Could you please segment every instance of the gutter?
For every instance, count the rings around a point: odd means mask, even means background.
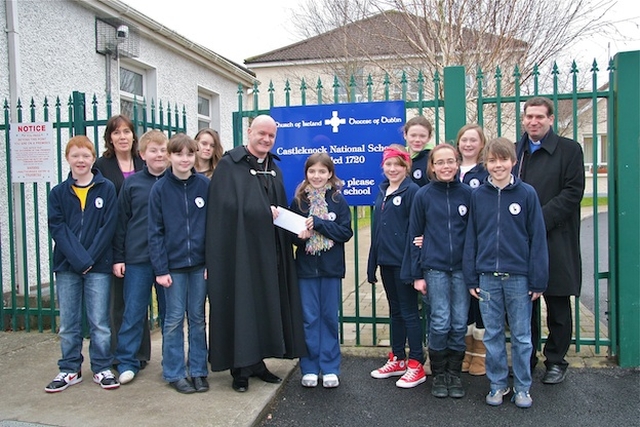
[[[118,0],[73,0],[101,15],[97,17],[117,17],[125,19],[138,26],[138,32],[183,55],[189,56],[194,61],[225,76],[230,80],[240,83],[247,87],[253,87],[255,79],[255,73],[221,56],[209,49],[197,44],[145,15],[128,5]]]

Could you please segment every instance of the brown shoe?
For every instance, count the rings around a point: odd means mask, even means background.
[[[471,335],[466,335],[465,337],[466,349],[464,358],[462,364],[462,371],[460,372],[469,372],[470,365],[472,360],[473,344],[473,336]]]
[[[481,376],[486,374],[485,359],[486,361],[486,349],[482,340],[478,340],[474,338],[474,347],[472,360],[469,369],[469,374],[476,376]]]

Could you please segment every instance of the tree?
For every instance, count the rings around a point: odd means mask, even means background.
[[[469,75],[467,82],[469,97],[476,93],[477,80],[475,74],[480,70],[484,73],[483,90],[487,93],[495,92],[494,75],[499,66],[503,76],[502,87],[505,91],[512,89],[514,82],[514,69],[518,66],[523,93],[532,92],[531,82],[535,67],[552,67],[554,61],[562,59],[562,55],[578,42],[598,33],[615,33],[615,24],[604,19],[616,1],[570,0],[309,0],[292,17],[301,35],[306,38],[329,32],[333,37],[328,49],[334,54],[320,56],[324,66],[335,75],[354,75],[366,65],[369,70],[376,69],[381,73],[397,78],[397,68],[401,67],[410,72],[413,81],[420,70],[427,82],[447,66],[464,65]],[[432,85],[425,84],[425,96]],[[541,77],[539,83],[544,87],[546,81]],[[372,16],[377,20],[374,26]]]

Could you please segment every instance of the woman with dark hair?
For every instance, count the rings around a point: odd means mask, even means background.
[[[139,156],[138,151],[138,141],[133,123],[129,118],[123,115],[117,115],[110,118],[107,123],[104,134],[105,150],[101,157],[97,159],[95,166],[106,178],[113,182],[116,188],[116,192],[119,193],[122,184],[127,177],[142,169],[144,162]]]
[[[115,115],[108,120],[104,133],[105,151],[96,161],[94,166],[101,172],[104,177],[113,183],[118,195],[125,179],[143,168],[144,162],[138,153],[138,141],[133,123],[129,118],[123,115]],[[110,302],[111,346],[113,353],[117,348],[117,337],[123,319],[124,311],[123,279],[114,275],[112,281]],[[137,357],[143,368],[150,359],[151,346],[148,320],[145,320],[144,331],[141,346],[138,352]],[[118,364],[118,361],[114,360],[114,364]]]
[[[210,179],[216,166],[223,154],[223,149],[218,132],[210,128],[204,128],[199,130],[194,139],[198,144],[198,150],[196,153],[196,159],[195,168],[197,172],[203,174]]]

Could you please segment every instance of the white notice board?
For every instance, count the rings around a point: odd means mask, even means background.
[[[10,123],[11,178],[13,183],[54,182],[56,178],[55,170],[57,157],[56,146],[53,136],[53,124],[48,122],[40,123]]]

